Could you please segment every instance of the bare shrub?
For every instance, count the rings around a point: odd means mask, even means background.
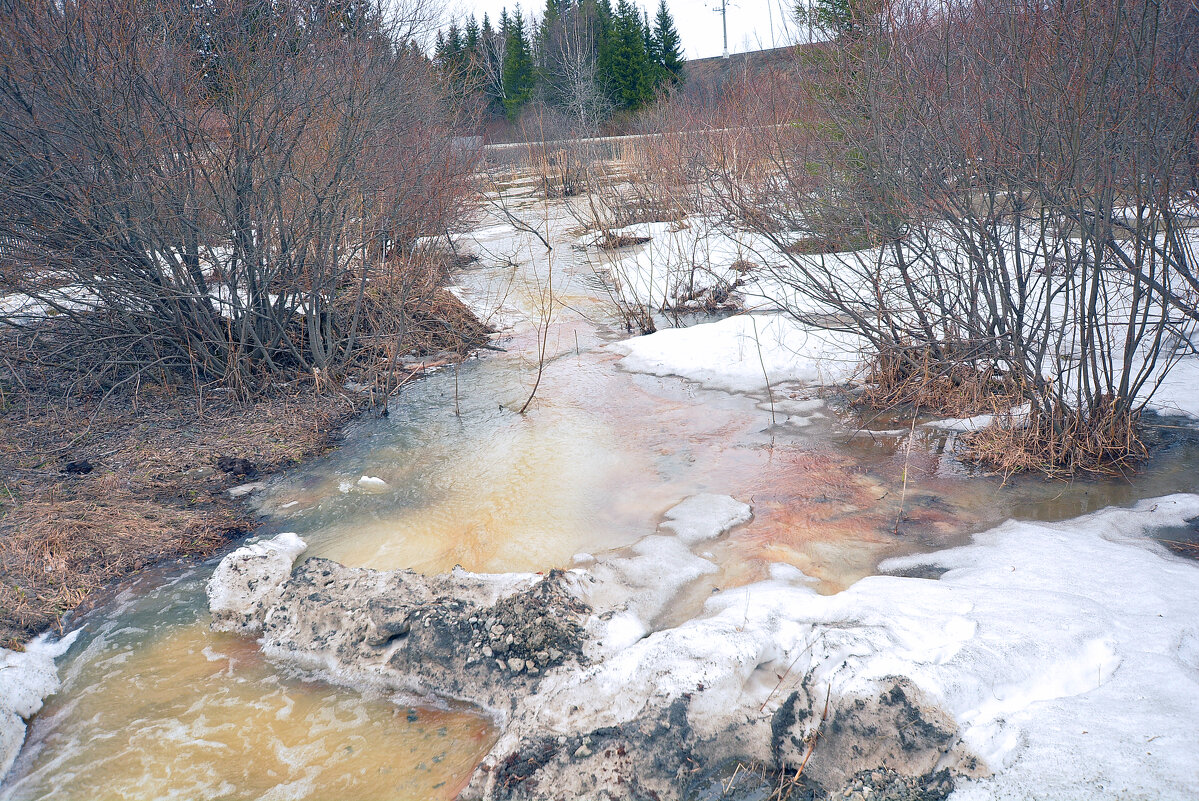
[[[108,343],[111,356],[102,367],[131,373],[152,365],[252,392],[266,377],[319,370],[336,375],[359,356],[361,304],[371,277],[421,263],[384,260],[392,252],[409,252],[418,237],[444,233],[468,208],[472,152],[455,144],[456,114],[437,92],[427,60],[411,42],[427,19],[421,0],[395,10],[381,4],[256,0],[215,0],[199,3],[92,0],[4,4],[0,14],[0,240],[10,243],[10,257],[30,269],[16,272],[16,287],[74,325],[78,336]]]
[[[1195,316],[1195,239],[1189,230],[1199,110],[1195,52],[1196,11],[1191,4],[1076,0],[1050,7],[1024,0],[882,4],[847,37],[797,50],[798,66],[788,78],[727,89],[714,115],[686,120],[689,155],[664,156],[659,191],[701,198],[691,205],[710,218],[722,216],[758,239],[767,271],[788,290],[785,308],[802,320],[862,335],[877,358],[875,399],[885,403],[917,398],[921,387],[938,386],[987,410],[998,397],[1030,405],[1026,421],[1005,434],[1005,445],[1023,450],[1013,464],[1060,470],[1101,468],[1141,452],[1135,436],[1139,414],[1175,358],[1169,348],[1182,314]]]

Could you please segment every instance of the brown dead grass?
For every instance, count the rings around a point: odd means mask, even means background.
[[[650,241],[651,237],[647,236],[624,234],[617,234],[607,233],[597,242],[597,247],[603,250],[614,250],[646,243]]]
[[[964,417],[1006,411],[1023,402],[1023,397],[1005,377],[991,370],[982,370],[964,363],[943,364],[928,352],[915,359],[903,358],[893,353],[883,353],[876,356],[869,366],[865,391],[861,397],[862,402],[873,409],[893,409],[907,406],[925,413],[955,417]]]
[[[101,388],[81,388],[69,373],[8,358],[0,361],[0,644],[18,645],[40,630],[61,625],[61,618],[99,588],[166,559],[208,555],[247,531],[254,521],[245,509],[226,494],[228,487],[253,479],[224,474],[213,466],[220,455],[242,457],[255,464],[259,477],[319,454],[336,441],[345,423],[366,405],[363,396],[316,392],[311,382],[295,381],[251,402],[235,400],[231,392],[206,392],[199,396],[189,388],[157,384],[131,384],[105,397]],[[95,467],[90,474],[74,476],[63,472],[65,462],[87,458]],[[21,346],[10,332],[0,332],[0,353],[12,354]]]
[[[1149,454],[1140,434],[1139,420],[1136,415],[1117,410],[1109,403],[1085,416],[1077,413],[1048,415],[1036,411],[1026,419],[1010,420],[1001,418],[987,428],[961,436],[958,445],[967,458],[1005,474],[1032,471],[1058,477],[1068,477],[1076,473],[1119,476],[1131,473]]]
[[[955,442],[962,458],[1005,475],[1032,471],[1053,477],[1067,477],[1079,473],[1098,475],[1123,475],[1133,471],[1149,452],[1141,437],[1140,419],[1109,401],[1088,412],[1058,410],[1047,414],[1043,408],[1055,408],[1053,403],[1033,404],[1033,414],[1014,418],[1009,412],[1025,403],[1027,396],[1006,376],[993,370],[981,370],[970,364],[939,361],[927,353],[922,359],[900,358],[898,354],[881,354],[874,359],[869,370],[867,388],[859,399],[866,407],[876,410],[912,409],[912,413],[964,418],[982,414],[995,414],[995,421],[983,429],[958,436]]]

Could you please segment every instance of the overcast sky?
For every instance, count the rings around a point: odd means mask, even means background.
[[[728,50],[733,53],[760,49],[774,45],[788,44],[795,40],[795,27],[791,17],[792,0],[728,0]],[[666,0],[683,42],[686,58],[693,59],[720,55],[723,50],[720,8],[720,0]],[[461,18],[473,13],[480,19],[485,11],[495,23],[503,7],[515,8],[515,0],[448,0],[447,9]],[[540,15],[544,8],[544,0],[525,0],[521,4],[522,10]],[[638,4],[649,11],[652,22],[659,0],[638,0]]]

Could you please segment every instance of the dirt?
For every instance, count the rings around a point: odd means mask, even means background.
[[[0,331],[0,478],[0,646],[17,647],[39,631],[62,626],[63,615],[82,606],[99,589],[170,558],[206,556],[247,533],[255,521],[243,503],[231,498],[226,491],[253,476],[263,477],[326,451],[337,442],[344,425],[367,406],[367,397],[346,392],[318,393],[309,381],[283,385],[253,401],[239,401],[231,393],[143,381],[112,391],[86,384],[77,373],[20,361],[22,349],[13,332]]]

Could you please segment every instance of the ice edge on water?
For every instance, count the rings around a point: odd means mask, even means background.
[[[0,650],[0,782],[6,776],[16,760],[24,741],[26,729],[26,721],[41,709],[43,699],[57,691],[59,683],[55,660],[71,646],[78,634],[77,630],[59,639],[53,639],[48,631],[27,644],[24,651]]]

